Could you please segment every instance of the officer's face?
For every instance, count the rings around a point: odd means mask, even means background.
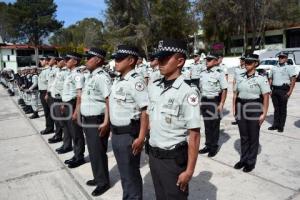
[[[286,63],[288,59],[286,56],[279,56],[279,63],[282,64]]]
[[[62,68],[63,67],[64,67],[66,63],[65,64],[65,60],[62,60],[58,62],[58,67]]]
[[[55,58],[51,58],[50,62],[49,60],[49,65],[52,66],[55,64],[56,64],[56,62]]]
[[[46,60],[44,59],[40,59],[40,62],[41,66],[45,66],[46,64]]]
[[[161,74],[165,76],[169,76],[173,74],[179,70],[181,70],[181,69],[185,62],[185,59],[177,54],[175,54],[161,58],[158,59],[159,69]]]
[[[90,70],[94,70],[98,65],[99,67],[100,61],[101,63],[101,58],[96,57],[98,56],[95,56],[91,57],[87,60],[86,65],[87,69]]]
[[[207,68],[210,68],[218,64],[218,60],[217,59],[207,58],[206,60],[206,64]]]
[[[247,72],[249,72],[253,70],[255,70],[255,69],[258,64],[258,62],[249,60],[247,61],[246,59],[245,64],[245,65]]]
[[[71,69],[72,68],[76,66],[78,62],[78,61],[72,58],[68,60],[66,64],[67,68]]]
[[[128,57],[115,59],[115,69],[116,71],[121,73],[122,74],[127,71],[131,69],[131,66],[134,66],[136,63],[136,59],[130,56],[126,56]]]
[[[245,61],[244,60],[240,60],[240,65],[243,66],[245,65]]]
[[[150,66],[153,68],[157,66],[158,65],[158,61],[159,60],[155,59],[150,62]]]
[[[200,56],[199,55],[195,55],[194,57],[194,61],[197,62],[200,60]]]

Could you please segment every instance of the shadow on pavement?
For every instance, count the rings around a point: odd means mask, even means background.
[[[220,149],[224,143],[225,144],[230,138],[230,135],[225,132],[224,129],[222,129],[221,128],[220,133],[219,143]]]
[[[189,199],[192,200],[216,200],[217,198],[217,187],[210,182],[211,179],[213,175],[213,173],[209,171],[201,171],[198,176],[192,178],[192,181],[190,182]]]
[[[272,114],[267,116],[265,121],[269,123],[271,126],[273,123],[273,121],[274,115]]]
[[[300,128],[300,120],[296,121],[295,120],[294,125],[299,128]]]

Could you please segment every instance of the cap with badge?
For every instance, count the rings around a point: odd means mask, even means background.
[[[158,58],[161,58],[165,57],[170,56],[176,53],[180,53],[187,57],[187,44],[185,41],[172,39],[165,39],[167,40],[163,40],[159,41],[158,47],[156,53],[153,55]]]
[[[245,60],[245,55],[243,54],[240,58],[240,60],[243,60],[241,61]]]
[[[58,62],[59,62],[61,61],[65,59],[62,57],[57,57],[54,59]]]
[[[288,57],[288,53],[286,52],[282,52],[284,51],[280,52],[277,56],[278,57]]]
[[[127,57],[128,56],[133,56],[137,58],[139,57],[139,51],[137,47],[129,45],[119,45],[117,48],[117,50],[114,54],[113,52],[112,58],[115,59],[122,59]]]
[[[255,54],[248,54],[246,55],[245,56],[245,61],[248,61],[259,62],[259,55]]]
[[[66,60],[71,59],[79,60],[79,62],[82,58],[82,55],[78,53],[74,52],[69,52],[71,53],[68,53],[65,57]]]
[[[96,56],[97,57],[101,58],[105,58],[106,56],[106,51],[98,48],[93,48],[95,47],[91,48],[90,48],[89,52],[88,50],[85,56],[85,58],[86,56],[88,60],[89,59]]]
[[[44,56],[44,55],[40,57],[39,60],[49,60],[48,56]]]

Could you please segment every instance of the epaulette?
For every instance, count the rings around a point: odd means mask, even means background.
[[[97,72],[97,74],[101,74],[105,72],[102,70],[101,70]]]
[[[220,69],[215,70],[220,73],[223,71]]]
[[[135,78],[139,76],[139,74],[138,73],[134,73],[130,75],[134,78]]]

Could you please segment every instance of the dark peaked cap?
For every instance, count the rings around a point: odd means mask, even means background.
[[[96,48],[92,47],[94,48],[90,48],[90,49],[85,56],[89,57],[96,56],[101,58],[105,58],[106,56],[106,51],[102,50],[103,49]]]
[[[136,46],[128,45],[120,45],[117,47],[117,51],[114,53],[113,53],[112,57],[113,59],[117,59],[124,58],[130,55],[131,56],[137,57],[138,59],[139,55],[139,51],[137,47]]]
[[[186,58],[187,54],[187,46],[186,42],[185,42],[181,40],[169,39],[165,39],[167,40],[163,40],[159,41],[158,48],[154,56],[159,58],[169,56],[176,53],[180,53],[184,55]]]

